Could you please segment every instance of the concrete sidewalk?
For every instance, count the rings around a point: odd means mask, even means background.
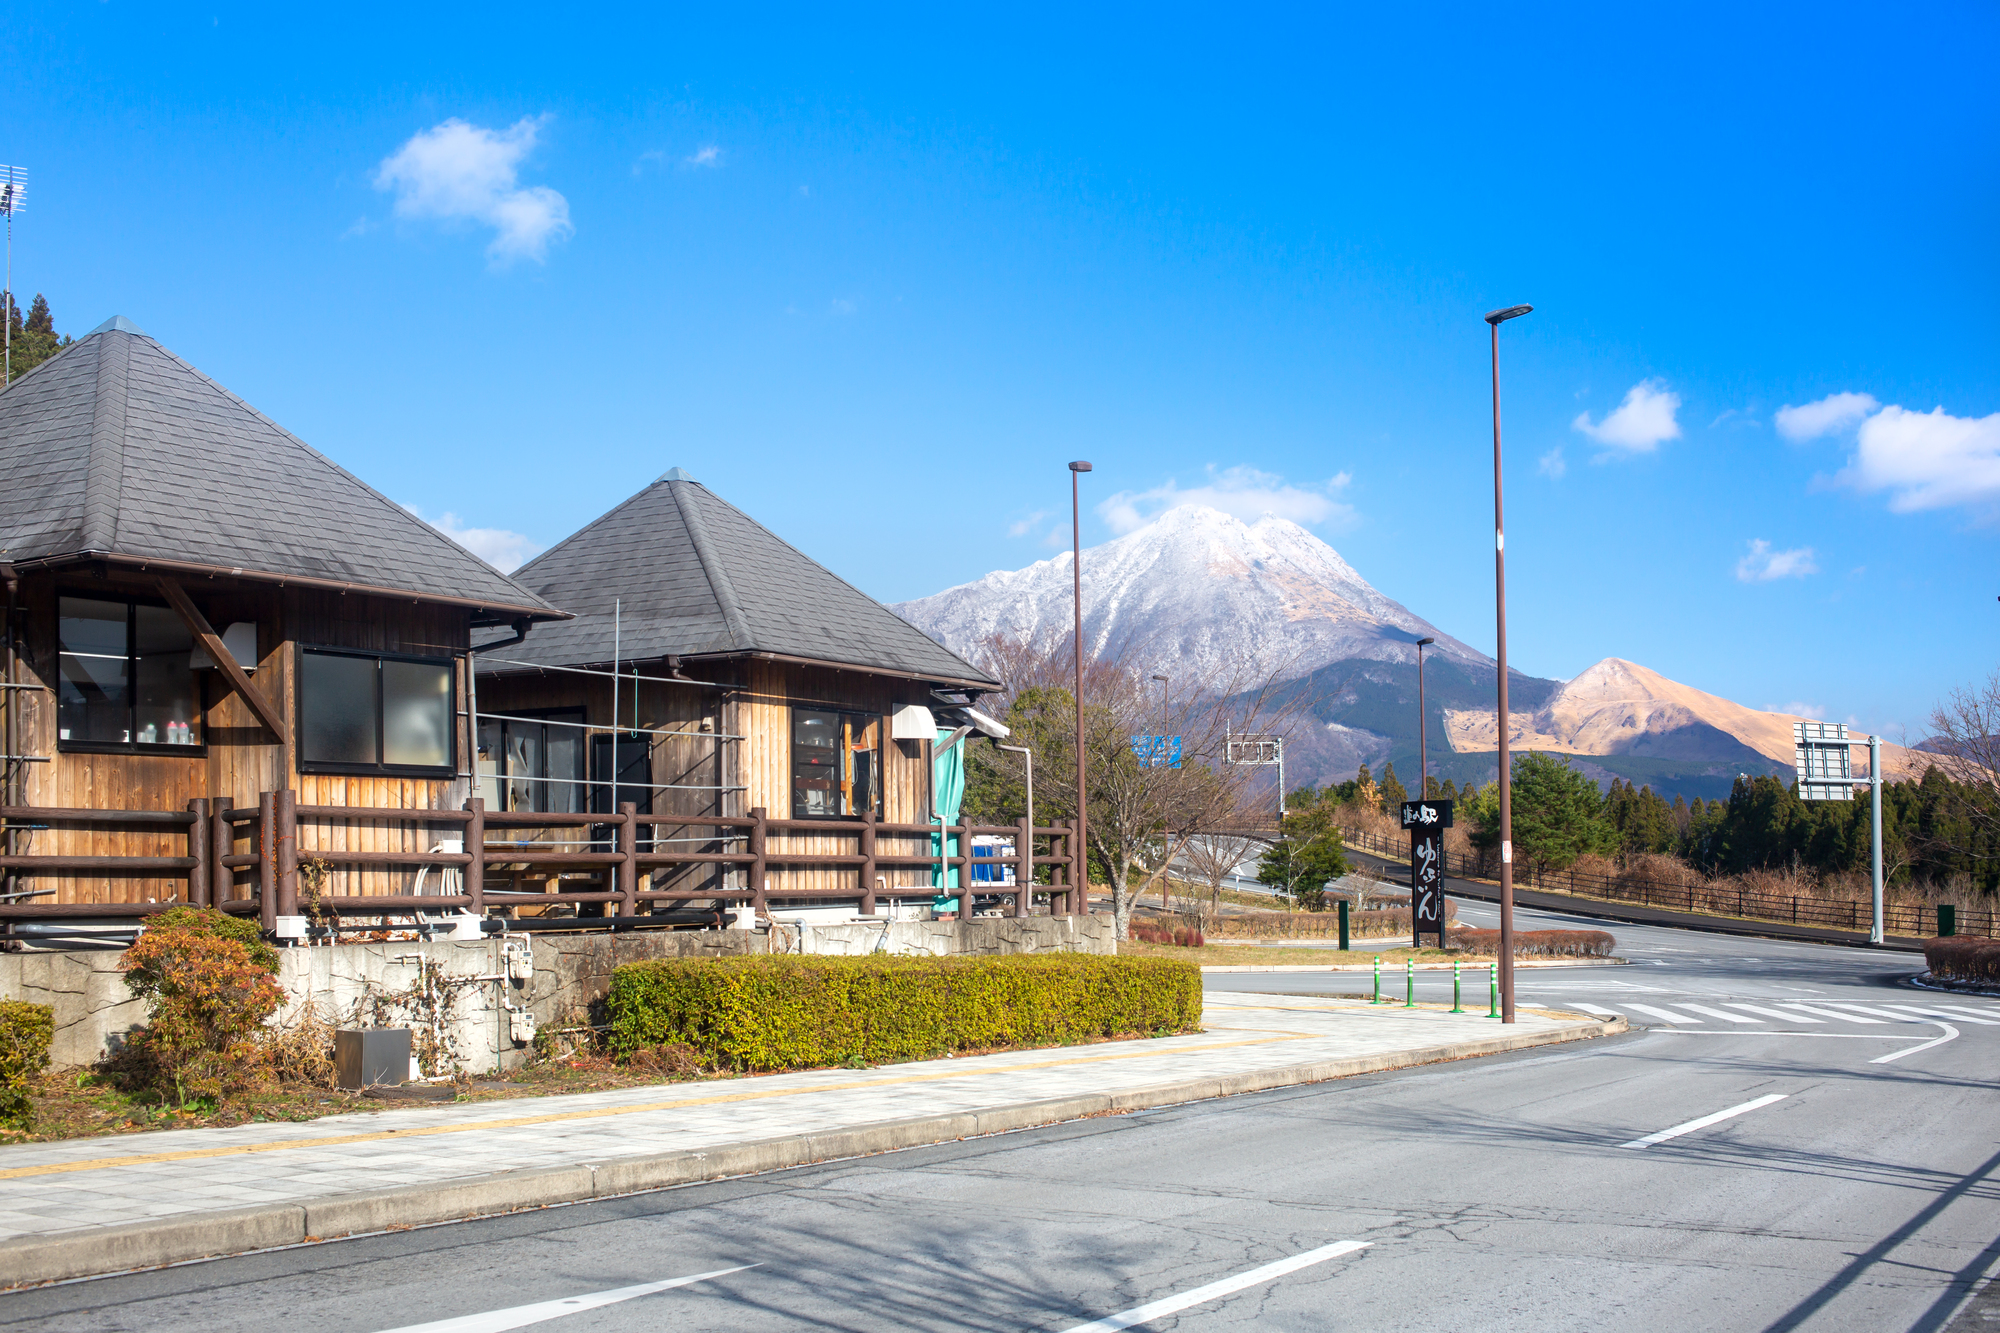
[[[870,1070],[830,1070],[497,1102],[427,1106],[314,1120],[0,1147],[0,1285],[46,1281],[639,1191],[1064,1121],[1622,1032],[1625,1021],[1526,1008],[1508,1028],[1479,1014],[1314,997],[1208,993],[1202,1034],[911,1063]]]

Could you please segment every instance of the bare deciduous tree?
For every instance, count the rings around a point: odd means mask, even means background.
[[[1983,684],[1955,689],[1934,709],[1930,719],[1935,766],[1954,781],[1939,788],[1948,813],[1976,833],[1957,851],[1976,859],[1992,859],[1992,854],[1983,850],[2000,844],[2000,670],[1996,670]]]

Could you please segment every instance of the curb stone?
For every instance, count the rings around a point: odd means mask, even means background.
[[[612,1159],[596,1164],[497,1172],[454,1181],[338,1195],[295,1203],[198,1212],[133,1223],[0,1242],[0,1289],[116,1273],[261,1250],[638,1193],[1073,1121],[1095,1116],[1152,1109],[1623,1033],[1628,1023],[1622,1017],[1585,1023],[1554,1032],[1500,1035],[1397,1052],[1179,1082],[1111,1094],[1058,1098],[690,1150]]]

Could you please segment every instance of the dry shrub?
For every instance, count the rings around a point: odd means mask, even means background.
[[[1581,958],[1609,958],[1615,946],[1615,938],[1607,932],[1590,930],[1542,930],[1514,932],[1514,957]],[[1480,954],[1497,954],[1500,947],[1500,931],[1468,927],[1459,927],[1449,932],[1447,939],[1450,947]]]
[[[1187,947],[1201,947],[1205,942],[1204,933],[1198,928],[1182,926],[1171,927],[1134,921],[1129,928],[1129,938],[1139,942]]]
[[[1925,944],[1925,958],[1932,975],[1942,979],[1964,982],[2000,983],[2000,941],[1973,937],[1952,937],[1929,940]]]
[[[335,1023],[324,1015],[316,1002],[309,1002],[289,1019],[266,1028],[260,1038],[269,1070],[280,1082],[330,1089],[335,1083]]]
[[[630,1069],[667,1078],[698,1078],[704,1071],[699,1055],[691,1046],[677,1041],[654,1046],[640,1048],[626,1057],[625,1064]]]
[[[135,1032],[111,1062],[111,1072],[127,1086],[173,1097],[183,1109],[196,1100],[215,1100],[257,1081],[267,1069],[259,1029],[281,1004],[284,995],[273,979],[278,963],[276,952],[261,940],[254,925],[212,909],[181,907],[156,916],[124,956],[127,987],[149,1005],[149,1022]]]

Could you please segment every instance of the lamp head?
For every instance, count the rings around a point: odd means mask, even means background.
[[[1092,464],[1087,461],[1073,461],[1068,464],[1068,469],[1075,473],[1085,473],[1093,471]]]
[[[1532,312],[1533,306],[1524,304],[1509,307],[1488,313],[1483,317],[1486,322],[1497,327],[1499,323],[1525,315]]]
[[[1434,637],[1427,637],[1419,640],[1417,645],[1420,649],[1423,646],[1434,644],[1436,641]]]
[[[1153,674],[1151,677],[1152,680],[1164,683],[1168,682],[1168,676],[1161,674]]]

